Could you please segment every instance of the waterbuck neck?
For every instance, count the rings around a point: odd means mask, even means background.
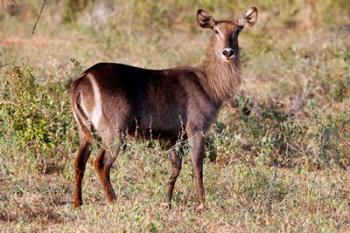
[[[208,91],[208,95],[214,100],[219,103],[221,103],[226,100],[232,97],[236,94],[236,91],[240,84],[240,71],[239,50],[237,49],[235,57],[232,61],[226,62],[216,56],[212,45],[207,48],[206,59],[202,63],[199,68],[203,75],[202,79]]]

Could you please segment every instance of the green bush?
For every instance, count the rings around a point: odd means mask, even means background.
[[[230,122],[234,122],[233,126],[228,122],[223,123],[217,122],[210,133],[209,140],[207,144],[207,155],[211,161],[230,161],[234,159],[241,161],[248,161],[248,165],[254,162],[259,162],[269,166],[286,167],[292,167],[301,165],[307,163],[310,168],[323,168],[333,166],[344,168],[350,165],[350,160],[348,156],[349,151],[349,147],[347,143],[350,137],[350,133],[348,125],[350,120],[350,115],[344,112],[334,113],[321,112],[310,107],[303,121],[296,116],[287,114],[281,105],[271,100],[267,100],[255,103],[253,99],[240,94],[236,99],[237,112],[230,116]]]
[[[2,91],[2,99],[0,107],[0,115],[2,123],[0,127],[0,137],[16,145],[20,150],[32,155],[37,160],[41,160],[55,157],[59,151],[67,153],[71,148],[72,140],[75,139],[74,134],[74,130],[68,98],[68,92],[62,83],[51,83],[37,84],[35,74],[31,68],[13,67],[12,79],[7,82]]]

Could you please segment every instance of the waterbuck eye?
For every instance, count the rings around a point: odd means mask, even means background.
[[[215,29],[214,28],[214,33],[217,34],[219,34],[219,30]]]

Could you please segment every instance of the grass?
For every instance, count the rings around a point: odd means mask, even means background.
[[[212,10],[217,18],[230,16],[234,9],[236,17],[252,2],[240,1],[186,1],[178,0],[173,3],[145,3],[138,1],[106,1],[105,5],[94,1],[84,4],[73,12],[66,8],[71,2],[67,0],[59,3],[48,2],[34,35],[30,34],[41,5],[38,1],[17,2],[20,10],[12,16],[8,8],[10,1],[1,2],[6,10],[0,12],[0,51],[0,232],[217,232],[347,232],[350,227],[350,179],[348,169],[350,162],[349,66],[350,56],[349,3],[340,0],[312,5],[312,1],[287,1],[277,4],[273,1],[264,0],[257,4],[260,11],[258,25],[243,32],[240,39],[244,83],[236,97],[226,104],[207,136],[204,176],[206,191],[206,210],[201,213],[195,212],[196,198],[189,158],[185,147],[183,170],[175,187],[174,206],[170,211],[160,205],[165,199],[169,167],[168,154],[162,150],[158,142],[135,142],[129,139],[127,149],[114,164],[111,179],[119,198],[114,205],[107,204],[90,159],[87,166],[83,189],[84,206],[74,210],[71,205],[74,178],[73,161],[78,145],[78,138],[68,99],[68,87],[71,80],[78,76],[80,72],[99,61],[111,61],[151,68],[165,68],[185,64],[200,64],[210,33],[196,26],[195,17],[196,6]]]

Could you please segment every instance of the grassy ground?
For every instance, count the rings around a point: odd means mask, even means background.
[[[243,31],[240,38],[244,84],[236,97],[226,104],[208,135],[204,174],[207,210],[199,214],[195,211],[196,199],[190,163],[185,148],[183,169],[175,189],[174,206],[170,211],[161,206],[165,196],[169,165],[168,156],[156,141],[138,143],[129,140],[127,150],[117,159],[112,172],[112,181],[119,197],[115,204],[108,206],[90,160],[87,166],[83,189],[84,206],[74,210],[71,205],[74,178],[72,164],[78,145],[78,138],[68,99],[68,85],[80,72],[99,61],[126,63],[149,68],[164,68],[184,64],[200,64],[210,33],[197,27],[195,17],[197,6],[212,10],[217,18],[239,16],[242,11],[253,3],[249,1],[175,1],[171,3],[146,3],[139,1],[74,1],[48,2],[33,36],[31,32],[42,1],[17,1],[18,9],[9,0],[0,3],[0,232],[264,232],[348,232],[350,228],[350,175],[348,169],[350,162],[350,101],[350,51],[350,4],[346,1],[274,1],[264,0],[255,5],[261,10],[256,27]]]

